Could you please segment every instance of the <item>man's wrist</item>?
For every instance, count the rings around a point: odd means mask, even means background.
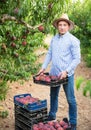
[[[68,71],[66,70],[67,75],[68,75]]]

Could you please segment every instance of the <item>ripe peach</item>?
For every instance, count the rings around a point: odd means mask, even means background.
[[[64,130],[65,130],[69,127],[68,126],[67,124],[63,126]]]
[[[52,7],[52,3],[49,3],[48,5],[48,9],[51,9]]]
[[[63,121],[60,121],[59,123],[62,127],[66,125],[67,123]]]
[[[58,126],[59,128],[60,126],[59,122],[55,121],[57,122],[54,122],[54,126],[57,130]]]
[[[61,126],[56,129],[58,130],[64,130]]]
[[[44,26],[42,25],[41,24],[38,28],[39,31],[42,32],[44,31]]]
[[[19,10],[19,8],[15,8],[14,11],[15,14],[18,14]]]
[[[50,76],[51,78],[51,80],[57,80],[59,78],[56,76],[52,76],[54,75]]]
[[[45,80],[45,81],[50,82],[51,81],[50,77],[46,77]]]
[[[3,48],[6,52],[6,48],[7,48],[5,44],[6,43],[2,43],[2,50]]]
[[[48,121],[48,124],[51,126],[55,125],[54,124],[54,122],[52,121]]]
[[[40,80],[45,81],[45,76],[43,75],[38,76],[40,77]]]
[[[22,36],[23,39],[27,39],[26,38],[25,34],[24,36]]]
[[[27,42],[25,41],[23,41],[22,44],[24,46],[26,46]]]
[[[12,35],[11,40],[15,41],[13,40],[16,40],[16,38],[17,37],[13,36]]]
[[[16,45],[13,41],[11,44],[12,47],[16,47]]]
[[[34,124],[32,129],[35,130],[39,130],[38,126]]]
[[[43,122],[39,122],[38,124],[39,126],[43,126],[45,124]]]
[[[40,76],[36,76],[35,79],[39,81],[40,80]]]
[[[20,56],[18,55],[20,54],[16,53],[13,55],[17,58]]]

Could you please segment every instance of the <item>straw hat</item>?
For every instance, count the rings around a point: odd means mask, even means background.
[[[66,21],[70,26],[69,30],[72,30],[74,27],[74,23],[70,20],[69,19],[67,14],[62,14],[62,16],[60,18],[53,21],[53,26],[57,28],[58,28],[58,22],[62,21]]]

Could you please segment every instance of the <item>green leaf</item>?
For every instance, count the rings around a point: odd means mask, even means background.
[[[88,80],[86,83],[86,84],[83,89],[83,95],[85,96],[89,95],[91,98],[91,80]]]
[[[76,80],[76,85],[77,91],[79,89],[84,80],[84,78],[82,77],[78,77]]]

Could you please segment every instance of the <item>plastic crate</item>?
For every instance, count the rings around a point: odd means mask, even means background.
[[[15,115],[21,114],[22,115],[30,119],[38,117],[36,118],[39,118],[43,116],[47,116],[48,115],[47,112],[47,107],[42,109],[40,109],[36,111],[31,111],[27,110],[24,108],[20,106],[15,104]]]
[[[33,82],[37,84],[48,85],[48,86],[55,87],[61,84],[67,84],[68,80],[68,77],[63,79],[56,80],[52,80],[49,82],[41,80],[36,80],[36,77],[40,75],[36,75],[34,76],[33,77]],[[47,72],[48,73],[44,73],[44,74],[49,76],[49,73]]]
[[[22,130],[32,130],[32,124],[30,127],[26,124],[18,120],[15,121],[15,127],[16,125],[15,130],[19,129]]]
[[[18,98],[26,97],[27,96],[31,96],[31,94],[20,94],[22,95],[18,95],[14,96],[14,103],[30,111],[33,111],[41,109],[47,107],[47,100],[46,99],[44,100],[40,100],[36,102],[32,103],[24,104],[16,100]]]
[[[14,130],[32,130],[33,123],[34,124],[36,124],[40,122],[46,122],[48,118],[47,112],[47,108],[40,109],[35,111],[30,111],[20,106],[15,104],[14,107],[15,105],[15,114],[14,112],[15,116],[15,123],[16,129]]]
[[[21,115],[17,115],[16,117],[15,115],[15,123],[19,121],[20,122],[28,126],[29,127],[31,127],[33,123],[33,120],[30,120]],[[37,123],[36,121],[35,123]]]
[[[24,130],[18,126],[15,125],[15,130]]]
[[[32,118],[30,119],[20,114],[19,114],[15,116],[15,122],[18,121],[19,121],[25,124],[30,127],[34,124],[36,123],[43,122],[47,121],[48,117],[45,115],[42,116],[38,118],[39,117]]]
[[[20,129],[21,130],[25,129],[23,130],[29,130],[30,129],[31,130],[34,123],[35,124],[36,124],[40,122],[46,122],[48,118],[45,114],[45,116],[41,116],[40,118],[36,117],[34,118],[30,118],[30,119],[20,114],[16,114],[15,117],[15,124],[16,128],[18,126]],[[19,128],[15,129],[16,130]]]

